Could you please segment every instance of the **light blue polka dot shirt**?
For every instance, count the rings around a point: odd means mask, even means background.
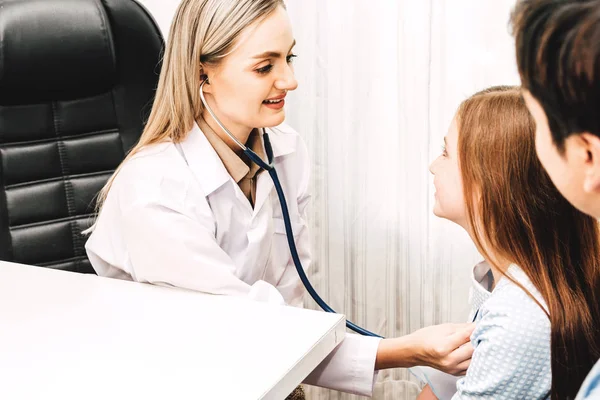
[[[457,392],[452,399],[549,399],[551,384],[550,322],[543,309],[523,290],[507,278],[501,278],[492,292],[488,290],[493,279],[490,268],[485,262],[475,267],[472,291],[472,307],[471,318],[476,321],[476,327],[471,337],[471,342],[475,349],[471,363],[466,376],[457,381]],[[521,269],[513,265],[508,270],[508,274],[525,288],[546,308],[546,305],[538,291]]]
[[[440,400],[479,399],[511,400],[516,399],[546,399],[550,398],[551,378],[550,335],[550,322],[544,310],[521,288],[506,278],[500,279],[493,291],[489,291],[493,284],[493,276],[487,263],[480,263],[474,269],[470,296],[472,305],[469,320],[476,322],[476,327],[471,336],[471,342],[474,348],[472,360],[465,377],[458,379],[430,368],[415,368],[410,370],[429,385]],[[513,265],[508,270],[508,274],[524,287],[546,308],[546,304],[539,293],[521,269]]]

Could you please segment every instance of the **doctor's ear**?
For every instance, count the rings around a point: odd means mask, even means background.
[[[201,83],[204,82],[203,91],[205,93],[211,93],[210,80],[209,82],[208,75],[203,71],[201,71],[200,80],[201,78]]]

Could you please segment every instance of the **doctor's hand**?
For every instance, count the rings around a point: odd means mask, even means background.
[[[470,340],[470,336],[475,327],[473,323],[467,324],[446,324],[427,327],[403,337],[382,340],[379,345],[376,362],[376,369],[394,368],[401,367],[407,368],[417,366],[428,366],[453,375],[464,375],[470,363],[473,350]]]

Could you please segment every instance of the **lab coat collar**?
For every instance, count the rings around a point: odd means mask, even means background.
[[[201,116],[197,122],[200,129],[216,152],[229,174],[237,184],[246,176],[253,178],[260,169],[258,165],[254,163],[250,163],[250,167],[245,163],[240,156],[231,149],[206,122]],[[260,157],[264,160],[265,156],[261,135],[256,128],[251,133],[246,144],[250,148]]]
[[[272,146],[274,158],[281,157],[295,152],[296,150],[298,139],[297,134],[285,125],[284,124],[271,128],[267,128],[265,129],[269,137]]]
[[[195,121],[193,127],[181,143],[184,152],[188,163],[197,180],[201,186],[206,196],[212,193],[227,182],[233,180],[216,152]],[[274,158],[282,157],[290,154],[296,151],[297,141],[297,135],[283,125],[276,127],[266,129],[272,145]]]
[[[270,140],[273,152],[274,162],[277,162],[278,157],[283,157],[296,151],[298,137],[296,133],[283,126],[272,128],[266,128],[265,130]],[[272,179],[266,174],[261,174],[258,178],[257,184],[256,197],[253,213],[255,215],[259,212],[269,197],[274,187]]]
[[[182,148],[189,166],[203,190],[206,197],[227,182],[231,178],[218,155],[206,137],[202,132],[195,121],[193,127],[181,143]]]

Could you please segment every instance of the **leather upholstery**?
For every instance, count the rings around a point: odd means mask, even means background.
[[[163,42],[157,25],[141,5],[132,0],[0,0],[0,259],[79,272],[93,272],[84,250],[85,237],[80,233],[92,223],[95,196],[128,151],[138,139],[150,109],[158,79]]]

